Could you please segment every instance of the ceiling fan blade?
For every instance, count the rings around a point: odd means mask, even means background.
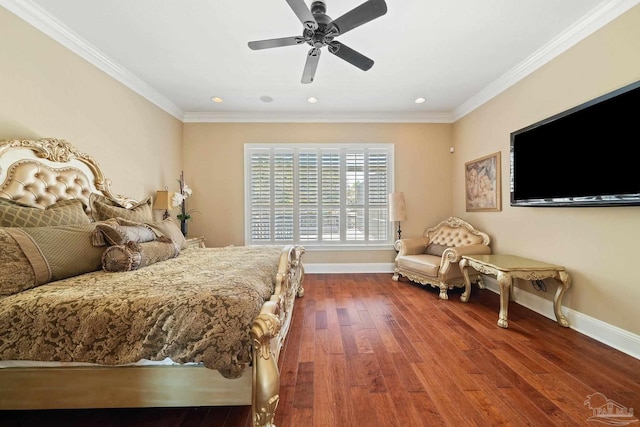
[[[320,49],[316,48],[312,48],[308,53],[307,58],[305,65],[301,82],[305,84],[312,83],[315,75],[321,53]]]
[[[335,55],[357,67],[365,71],[369,70],[373,65],[374,61],[358,52],[339,42],[333,41],[328,47],[330,52]]]
[[[305,38],[297,36],[291,36],[293,37],[288,37],[255,41],[248,42],[248,46],[253,50],[257,50],[271,48],[287,46],[295,45],[305,43]]]
[[[286,0],[287,2],[298,18],[307,29],[313,30],[317,29],[318,25],[313,15],[304,0]]]
[[[386,14],[387,10],[387,6],[384,0],[369,0],[341,16],[333,21],[332,24],[337,28],[338,34],[343,34],[361,25]]]

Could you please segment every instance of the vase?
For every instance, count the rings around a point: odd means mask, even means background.
[[[186,237],[187,233],[187,222],[186,220],[182,220],[181,223],[181,230],[182,234]]]

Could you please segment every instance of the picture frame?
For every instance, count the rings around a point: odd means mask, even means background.
[[[497,152],[465,163],[465,188],[466,212],[483,211],[489,212],[494,211],[501,211],[501,152]]]

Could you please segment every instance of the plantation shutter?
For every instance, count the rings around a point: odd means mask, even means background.
[[[338,145],[318,146],[289,144],[277,146],[258,144],[247,144],[245,157],[247,218],[247,244],[262,244],[299,243],[307,245],[375,245],[392,243],[393,235],[388,219],[388,193],[392,192],[391,180],[392,146],[387,144],[379,144],[372,146]]]

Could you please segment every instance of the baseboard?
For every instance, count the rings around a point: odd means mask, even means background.
[[[392,274],[394,271],[394,263],[330,263],[332,264],[324,263],[312,263],[310,264],[305,264],[304,267],[306,273],[326,274],[339,273],[388,273]]]
[[[640,359],[640,336],[634,334],[622,329],[606,323],[600,320],[563,306],[562,311],[567,319],[571,328],[600,342],[616,349],[637,359]],[[527,308],[552,320],[556,320],[555,314],[553,308],[553,302],[531,293],[522,291],[516,287],[514,289],[514,298],[515,302]],[[490,276],[484,276],[484,282],[487,289],[499,294],[499,287],[496,280]],[[476,290],[472,288],[472,294]]]
[[[600,342],[640,360],[640,336],[606,323],[602,321],[566,307],[561,308],[571,328]],[[321,263],[315,264],[305,264],[305,272],[319,274],[344,273],[393,273],[394,267],[393,263]],[[514,292],[514,298],[515,302],[527,308],[552,320],[556,320],[552,301],[543,298],[531,293],[522,291],[515,287]],[[490,276],[485,276],[484,281],[486,288],[498,294],[500,289],[495,279]]]

